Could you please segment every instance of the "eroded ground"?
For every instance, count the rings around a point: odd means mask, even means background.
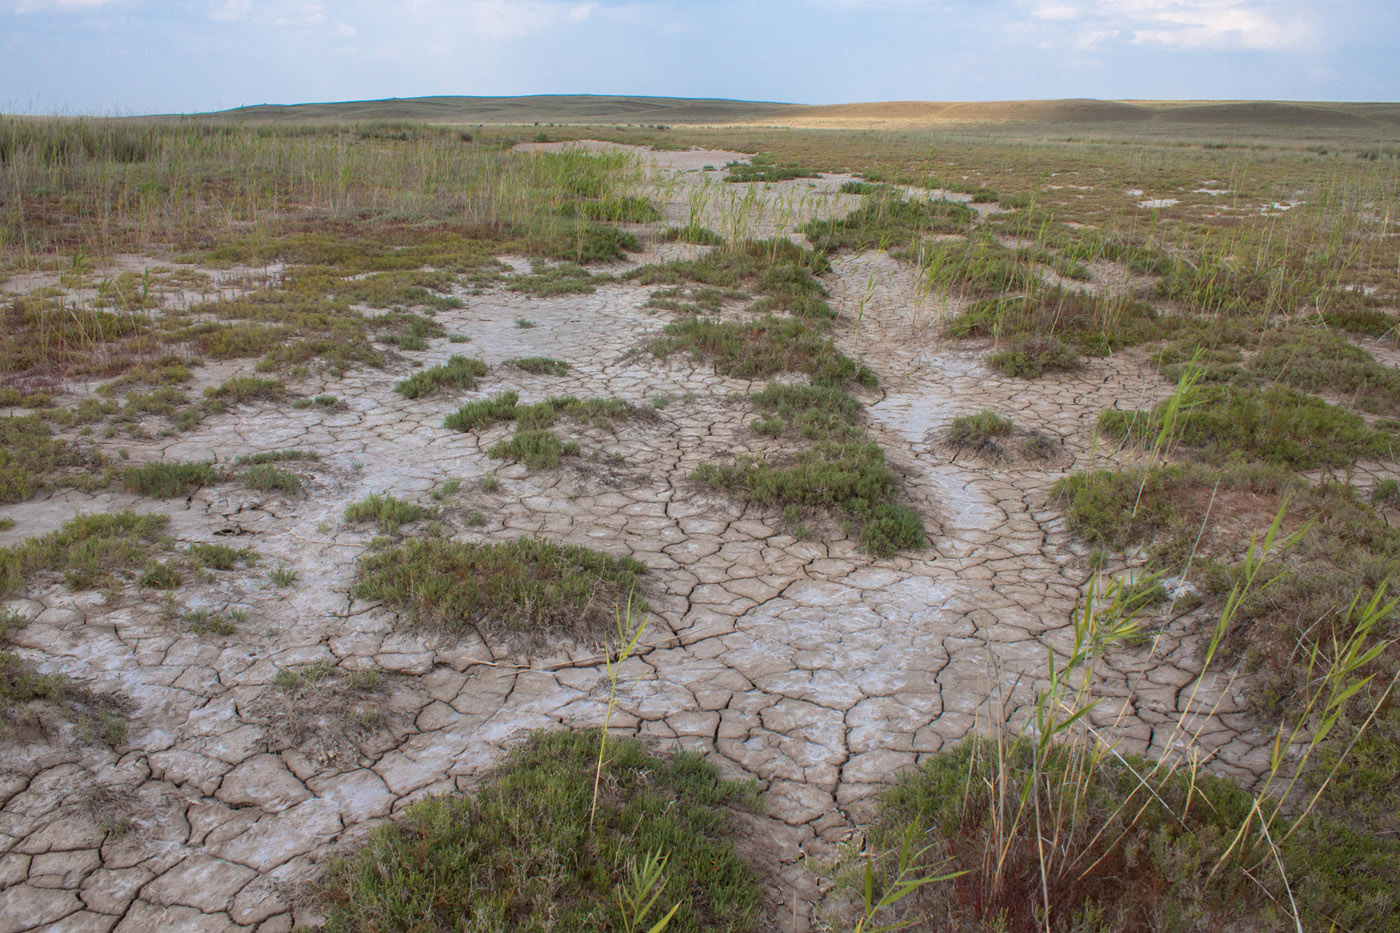
[[[831,857],[852,830],[851,814],[900,771],[976,730],[1022,717],[1089,579],[1086,548],[1071,540],[1049,488],[1064,472],[1127,456],[1095,441],[1094,420],[1103,408],[1148,408],[1172,389],[1133,352],[1092,361],[1080,372],[1028,382],[997,375],[984,366],[985,349],[938,336],[955,304],[921,294],[911,269],[880,252],[842,257],[824,281],[838,310],[837,345],[877,370],[882,389],[862,391],[869,424],[931,534],[927,551],[874,560],[833,523],[802,534],[773,510],[739,504],[687,478],[698,464],[767,449],[745,398],[763,384],[717,376],[709,363],[635,353],[670,318],[645,304],[654,289],[624,282],[554,298],[460,287],[465,309],[437,312],[434,320],[469,344],[433,338],[427,351],[394,355],[388,368],[288,384],[295,396],[334,395],[336,406],[253,401],[210,416],[189,432],[103,439],[132,462],[218,460],[294,448],[317,451],[320,461],[284,464],[304,478],[303,496],[256,492],[230,482],[204,487],[186,499],[156,501],[113,492],[58,492],[0,509],[14,524],[0,544],[53,530],[79,512],[166,511],[178,543],[216,542],[257,551],[257,565],[210,573],[168,598],[150,591],[73,592],[56,581],[9,603],[32,621],[11,635],[24,657],[120,701],[130,732],[115,749],[69,740],[12,739],[0,768],[0,930],[288,929],[299,916],[295,890],[332,848],[422,796],[469,787],[531,729],[599,724],[609,685],[595,644],[530,657],[472,634],[448,637],[404,626],[387,607],[348,599],[357,561],[376,532],[342,520],[345,505],[383,491],[439,510],[434,518],[463,540],[506,540],[530,533],[636,558],[646,565],[650,623],[640,655],[623,667],[616,730],[702,751],[733,776],[758,780],[768,814],[750,819],[753,836],[781,861],[771,886],[786,928],[807,928],[822,887],[802,859]],[[1188,728],[1222,771],[1246,777],[1263,768],[1269,748],[1223,680],[1196,688],[1196,651],[1180,619],[1143,646],[1118,653],[1100,673],[1095,725],[1126,749],[1161,756],[1181,747]],[[509,389],[528,402],[558,395],[621,397],[651,413],[610,427],[565,426],[583,452],[557,469],[532,472],[485,455],[510,426],[463,434],[446,429],[442,419],[466,400]],[[952,418],[989,407],[1053,441],[1049,459],[992,463],[955,454],[944,438]],[[788,233],[802,218],[845,213],[860,202],[833,177],[773,185],[790,206],[760,220],[761,233]],[[395,381],[456,352],[483,359],[490,370],[474,392],[447,391],[410,401],[393,392]],[[687,222],[687,192],[731,153],[668,154],[676,178],[667,221]],[[502,364],[522,355],[561,358],[572,367],[565,376],[532,375]],[[194,634],[180,619],[197,610],[235,619],[232,634]],[[251,370],[251,361],[200,368],[196,389]],[[694,252],[694,247],[651,243],[635,264]],[[318,674],[292,690],[278,672],[310,670]],[[1108,288],[1127,274],[1107,265],[1094,283]],[[297,576],[287,587],[268,579],[279,565]],[[706,222],[722,231],[724,207],[714,203]],[[367,686],[346,679],[366,670],[383,676]],[[54,282],[11,279],[10,292]],[[434,501],[432,493],[456,478],[461,488]],[[1210,718],[1182,717],[1190,700]]]

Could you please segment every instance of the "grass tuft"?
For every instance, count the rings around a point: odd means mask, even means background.
[[[415,622],[456,632],[469,625],[480,625],[485,632],[525,636],[530,641],[559,636],[587,641],[600,638],[612,631],[616,613],[635,589],[646,567],[630,557],[615,558],[583,547],[557,545],[539,538],[523,538],[511,542],[482,544],[424,537],[363,557],[352,595],[356,598],[383,600],[406,613]]]
[[[172,498],[190,495],[202,486],[213,484],[219,480],[219,475],[211,461],[193,462],[157,462],[136,466],[128,466],[122,469],[120,475],[123,485],[131,492],[155,498]]]
[[[564,456],[576,456],[580,449],[576,442],[562,442],[550,431],[538,429],[521,429],[509,438],[493,445],[486,451],[492,458],[520,462],[532,470],[556,468]]]
[[[394,386],[394,390],[407,398],[414,399],[424,396],[444,387],[472,390],[476,389],[476,381],[487,373],[487,365],[480,360],[454,355],[444,364],[414,373]]]
[[[401,525],[415,521],[425,514],[425,510],[416,504],[398,498],[390,494],[382,494],[374,493],[362,500],[347,506],[344,512],[344,521],[352,523],[371,521],[375,522],[383,534],[396,534]]]
[[[753,807],[749,786],[721,780],[716,767],[694,752],[655,757],[634,740],[609,740],[606,784],[590,827],[591,792],[599,744],[597,733],[559,732],[533,735],[482,788],[470,795],[432,798],[409,807],[398,820],[375,831],[360,851],[332,863],[320,887],[325,903],[327,933],[366,929],[401,930],[451,929],[474,933],[511,929],[649,930],[675,904],[679,905],[666,930],[676,933],[741,933],[755,928],[761,900],[757,873],[735,853],[736,829],[728,809]],[[655,906],[644,913],[623,912],[624,897],[644,859],[653,854],[666,860]]]
[[[34,574],[47,571],[60,573],[72,589],[94,588],[124,575],[128,576],[145,567],[155,549],[168,544],[164,532],[169,520],[166,516],[123,511],[115,514],[80,514],[56,531],[0,549],[0,598],[7,598],[21,590]]]

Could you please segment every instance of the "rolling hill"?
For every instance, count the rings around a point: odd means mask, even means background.
[[[262,122],[404,120],[446,124],[689,125],[761,126],[821,129],[871,129],[910,130],[959,127],[1090,130],[1096,127],[1158,133],[1209,134],[1225,130],[1245,134],[1346,132],[1391,138],[1400,133],[1400,103],[1246,101],[1050,100],[966,102],[904,101],[815,105],[730,100],[597,95],[538,95],[511,97],[444,96],[283,105],[265,104],[191,116],[219,121]]]

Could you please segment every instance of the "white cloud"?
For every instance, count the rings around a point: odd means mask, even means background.
[[[553,0],[469,0],[454,2],[447,0],[413,0],[412,8],[426,18],[439,19],[447,29],[461,29],[487,39],[507,39],[520,38],[564,25],[581,23],[591,18],[600,6],[595,2],[557,2]]]
[[[116,2],[116,0],[14,0],[8,4],[16,13],[55,12],[63,12],[91,10]]]
[[[218,21],[235,21],[244,17],[250,12],[252,5],[251,0],[226,0],[221,6],[209,13],[211,18]]]
[[[1073,29],[1072,42],[1082,48],[1121,44],[1190,50],[1203,49],[1274,50],[1300,47],[1307,44],[1316,31],[1308,16],[1299,11],[1294,0],[1088,0],[1078,3],[1067,3],[1062,0],[1031,0],[1029,14],[1034,20],[1067,24]]]
[[[1036,5],[1031,11],[1032,17],[1036,19],[1057,21],[1074,19],[1083,15],[1083,8],[1075,4],[1052,3],[1042,3]]]

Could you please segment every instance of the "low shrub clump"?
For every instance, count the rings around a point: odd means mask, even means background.
[[[344,512],[344,520],[351,523],[370,521],[376,522],[383,534],[396,534],[400,526],[416,520],[424,515],[424,509],[416,504],[398,498],[390,494],[382,494],[374,493],[362,500],[347,506]]]
[[[487,373],[486,364],[476,359],[453,355],[444,364],[417,372],[394,385],[394,390],[407,398],[414,399],[424,396],[444,387],[472,390],[476,389],[476,381]]]
[[[695,318],[676,321],[666,326],[663,337],[651,343],[647,349],[660,359],[682,350],[712,360],[716,373],[743,378],[765,378],[785,372],[805,373],[817,385],[839,386],[854,382],[873,388],[879,382],[873,371],[841,353],[816,325],[801,319],[776,317],[769,315],[748,323],[720,322]]]
[[[794,164],[780,163],[776,162],[771,155],[760,153],[753,156],[749,162],[732,162],[725,166],[726,174],[723,180],[730,183],[775,182],[819,177],[817,172]]]
[[[453,541],[445,538],[421,538],[363,557],[352,595],[356,598],[382,600],[406,613],[415,622],[456,632],[469,625],[479,625],[487,632],[516,634],[532,641],[549,635],[593,640],[611,632],[616,616],[634,590],[646,567],[630,557],[616,558],[578,546],[560,546],[538,538],[523,538],[512,542],[485,544]]]
[[[219,481],[219,475],[211,461],[192,462],[157,462],[123,468],[120,473],[121,482],[131,492],[155,498],[172,498],[189,495],[201,487]]]
[[[523,357],[507,359],[503,364],[532,374],[560,376],[566,375],[570,367],[567,362],[547,357],[534,356],[536,357]]]
[[[729,466],[704,463],[691,476],[697,481],[752,501],[783,506],[795,520],[805,508],[829,509],[850,519],[859,532],[863,545],[876,556],[887,556],[901,550],[921,548],[927,543],[922,521],[915,511],[894,501],[898,491],[897,480],[886,464],[882,449],[872,441],[821,441],[781,465],[746,456]]]
[[[497,422],[512,420],[519,397],[514,391],[506,391],[484,399],[466,403],[456,411],[446,417],[443,425],[449,429],[462,432],[478,430]]]
[[[54,439],[47,424],[37,415],[0,418],[0,504],[23,501],[51,483],[53,472],[79,461],[76,452],[61,440]]]
[[[1039,378],[1049,372],[1063,372],[1072,371],[1080,367],[1079,355],[1054,337],[1018,336],[1009,341],[1006,347],[989,355],[986,362],[989,367],[1013,378],[1030,379]]]
[[[858,209],[842,218],[812,221],[802,228],[815,248],[826,254],[840,250],[859,251],[878,248],[903,250],[917,246],[922,238],[937,233],[957,233],[966,230],[973,222],[975,213],[964,204],[942,199],[905,199],[891,194],[892,190],[884,186],[849,182],[841,188],[844,193],[875,194],[882,196],[867,198]],[[860,190],[846,191],[850,185],[861,185]]]
[[[1115,294],[1092,295],[1081,291],[1042,286],[1029,295],[1011,296],[999,295],[976,302],[949,322],[945,331],[952,337],[983,337],[1027,341],[1056,341],[1076,353],[1100,356],[1119,349],[1140,345],[1164,335],[1168,328],[1150,305]]]
[[[206,397],[229,404],[235,404],[250,401],[282,398],[286,392],[285,384],[280,380],[268,378],[245,376],[239,376],[228,380],[216,387],[211,387],[205,390]]]
[[[967,739],[951,751],[936,754],[884,796],[874,837],[877,848],[898,848],[909,825],[920,828],[918,869],[939,875],[963,872],[950,880],[925,886],[899,906],[900,918],[921,929],[1001,930],[1031,933],[1053,931],[1162,929],[1162,917],[1176,917],[1186,929],[1211,929],[1256,916],[1270,904],[1258,887],[1235,869],[1209,875],[1251,810],[1252,797],[1229,781],[1203,774],[1167,773],[1140,759],[1093,758],[1086,772],[1084,759],[1064,748],[1039,752],[1027,741],[999,748],[990,740]],[[1043,845],[1040,832],[1053,833],[1054,847]],[[1273,881],[1272,865],[1265,865],[1261,879]]]
[[[1222,463],[1233,456],[1300,469],[1349,466],[1362,456],[1394,458],[1396,434],[1369,426],[1360,416],[1283,385],[1261,390],[1229,385],[1198,385],[1185,398],[1186,415],[1176,437],[1179,444],[1206,462]],[[1148,412],[1112,410],[1103,412],[1099,421],[1100,430],[1112,437],[1142,443],[1158,435],[1170,399]]]
[[[153,551],[167,543],[164,532],[169,520],[166,516],[123,511],[115,514],[81,514],[54,532],[0,549],[0,598],[7,598],[20,591],[32,574],[46,571],[61,573],[69,586],[75,589],[95,587],[123,576],[131,576],[146,565]]]
[[[508,287],[512,290],[540,297],[549,297],[566,294],[591,294],[602,284],[612,281],[612,276],[595,275],[580,266],[568,262],[554,265],[536,265],[531,274],[511,277]]]
[[[1002,453],[1004,442],[1014,434],[1012,421],[985,409],[974,414],[954,418],[949,431],[949,443],[958,448],[976,453],[998,456]]]
[[[487,451],[488,455],[496,459],[508,460],[522,463],[530,469],[552,469],[559,465],[563,457],[577,455],[581,449],[576,442],[563,442],[552,432],[540,429],[521,429],[509,438],[492,445]]]
[[[300,476],[287,470],[281,469],[271,463],[263,463],[250,466],[238,474],[238,480],[248,489],[266,492],[279,492],[289,495],[298,495],[302,492],[303,482]]]
[[[326,910],[326,931],[451,929],[474,933],[511,929],[648,930],[677,906],[666,930],[682,933],[741,933],[755,928],[760,901],[757,873],[735,852],[731,807],[753,807],[750,787],[720,779],[716,768],[696,753],[651,756],[634,740],[611,740],[595,816],[591,811],[599,741],[596,733],[557,732],[532,736],[481,789],[471,795],[433,798],[411,806],[397,820],[374,831],[362,850],[332,864],[320,887]],[[630,900],[649,861],[664,865],[655,887]]]

